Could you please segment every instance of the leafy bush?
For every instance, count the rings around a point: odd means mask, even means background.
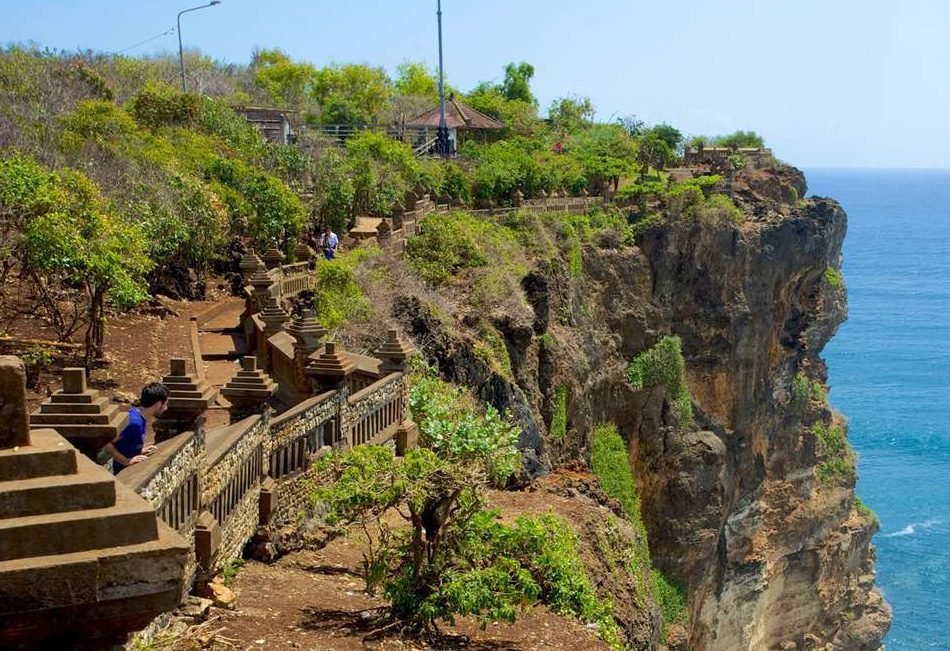
[[[633,522],[640,521],[640,507],[626,446],[615,425],[607,423],[596,425],[592,435],[591,470],[597,476],[599,484],[606,494],[618,500],[628,518]]]
[[[566,386],[559,386],[555,392],[554,415],[553,413],[550,429],[551,436],[562,441],[566,436],[567,432],[567,421],[568,391]]]
[[[839,424],[833,423],[829,425],[818,422],[811,429],[816,441],[816,454],[818,461],[816,468],[816,475],[824,486],[853,486],[856,479],[855,466],[855,455],[847,440],[845,428]]]
[[[352,320],[367,314],[371,308],[370,303],[357,282],[356,269],[361,262],[378,254],[378,248],[361,247],[350,251],[341,252],[332,260],[318,259],[316,269],[316,285],[313,301],[316,317],[323,326],[329,330],[333,330]]]
[[[837,290],[842,289],[845,283],[841,271],[830,266],[825,269],[825,271],[823,275],[826,282],[832,289]]]
[[[289,188],[278,179],[246,164],[239,160],[219,158],[213,164],[210,171],[213,178],[241,194],[253,211],[248,222],[246,234],[252,238],[259,249],[264,249],[275,245],[282,246],[295,243],[304,219],[304,211],[299,199]]]
[[[129,111],[139,125],[153,129],[165,126],[179,126],[188,125],[194,122],[199,113],[202,101],[198,94],[186,94],[178,92],[169,86],[152,83],[148,83],[143,90],[133,97],[129,105]]]
[[[410,146],[377,132],[364,131],[346,141],[346,149],[354,186],[354,205],[356,212],[380,215],[390,215],[397,203],[401,202],[407,193],[415,188],[420,178],[419,164]]]
[[[664,336],[651,348],[638,354],[627,368],[627,380],[635,390],[642,390],[649,387],[661,385],[666,387],[667,394],[677,405],[680,427],[689,427],[692,423],[692,408],[690,396],[686,382],[685,366],[679,336]]]
[[[315,182],[316,212],[325,224],[330,225],[334,232],[343,232],[349,219],[354,213],[355,189],[349,162],[344,154],[336,148],[327,148],[316,162]]]
[[[578,554],[576,536],[569,526],[552,516],[521,517],[510,527],[496,521],[497,513],[485,510],[479,471],[459,458],[452,462],[427,449],[410,449],[400,464],[386,446],[359,446],[346,453],[332,453],[317,461],[321,481],[313,497],[326,508],[328,524],[357,526],[365,545],[364,570],[368,590],[382,585],[395,615],[420,628],[432,628],[440,619],[452,622],[457,615],[472,615],[484,622],[514,620],[519,609],[539,600],[559,613],[573,615],[597,625],[602,637],[616,647],[620,640],[610,604],[598,600]],[[408,533],[397,532],[384,515],[392,509],[403,516],[411,527]]]
[[[479,340],[475,342],[473,349],[476,355],[481,358],[497,373],[508,379],[514,378],[511,360],[504,338],[493,326],[485,324],[481,329]]]
[[[740,225],[745,220],[742,212],[736,205],[732,199],[725,195],[717,194],[709,197],[697,208],[696,215],[699,220],[707,223],[716,224],[731,223],[735,225]]]
[[[486,219],[480,219],[464,212],[454,212],[446,214],[431,214],[420,223],[418,230],[407,242],[406,251],[410,263],[423,279],[431,283],[444,283],[462,271],[488,265],[490,260],[504,260],[507,254],[514,254],[519,248],[511,231]]]
[[[460,389],[438,378],[430,371],[413,378],[409,396],[409,405],[413,420],[419,425],[423,443],[443,457],[471,463],[483,464],[490,480],[502,486],[517,469],[520,462],[520,454],[516,446],[521,429],[509,416],[500,414],[491,404],[485,406],[482,414],[470,400],[466,400]]]
[[[626,444],[613,424],[600,424],[595,427],[592,438],[591,469],[604,492],[620,502],[625,514],[634,526],[637,533],[637,539],[629,553],[628,570],[637,579],[645,570],[650,572],[650,591],[663,612],[664,638],[669,626],[674,623],[687,625],[686,590],[668,578],[659,570],[652,566],[646,530],[641,517],[639,496],[636,490],[628,456]]]

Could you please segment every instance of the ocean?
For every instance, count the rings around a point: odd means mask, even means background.
[[[858,494],[880,517],[881,529],[874,540],[877,550],[877,583],[895,612],[892,629],[885,641],[888,651],[950,649],[950,388],[950,171],[894,170],[815,170],[806,171],[810,195],[834,197],[848,212],[848,231],[844,246],[843,276],[848,289],[849,317],[823,352],[829,367],[830,403],[850,420],[850,441],[858,454]]]

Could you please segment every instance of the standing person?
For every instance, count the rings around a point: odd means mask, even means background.
[[[113,471],[116,475],[127,466],[142,462],[157,448],[153,445],[145,446],[148,423],[167,409],[169,390],[164,384],[153,382],[142,388],[139,405],[130,409],[128,423],[113,443],[106,444],[103,449],[113,457]]]
[[[329,224],[325,226],[322,242],[322,248],[325,259],[330,260],[334,259],[339,243],[338,237],[332,230]]]

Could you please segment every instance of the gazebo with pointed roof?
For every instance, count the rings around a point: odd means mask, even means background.
[[[453,95],[447,98],[445,104],[445,121],[449,134],[450,141],[454,141],[457,149],[466,138],[466,133],[478,134],[479,139],[483,142],[488,141],[488,134],[494,131],[499,131],[505,127],[504,123],[472,108],[463,103]],[[435,107],[417,116],[406,121],[405,128],[420,129],[436,131],[439,127],[440,117],[440,109],[438,103]]]

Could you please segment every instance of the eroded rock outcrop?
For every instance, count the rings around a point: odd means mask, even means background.
[[[448,378],[472,386],[495,407],[511,409],[526,426],[522,440],[534,474],[568,458],[585,459],[594,423],[614,421],[628,441],[655,563],[689,587],[689,649],[878,649],[890,622],[890,611],[873,585],[874,553],[870,543],[878,525],[855,506],[852,476],[828,482],[817,478],[818,452],[814,429],[830,425],[833,416],[821,399],[795,404],[795,379],[821,387],[827,374],[819,354],[846,315],[845,291],[827,277],[839,268],[847,218],[838,204],[828,198],[798,202],[806,187],[800,171],[778,166],[771,175],[759,171],[735,192],[748,219],[741,225],[671,222],[647,231],[633,248],[585,248],[583,278],[575,279],[549,265],[539,264],[521,284],[533,313],[493,317],[495,327],[504,334],[512,362],[514,381],[499,376],[474,354],[465,337],[435,317],[421,300],[409,296],[397,301],[396,313]],[[663,387],[634,391],[625,380],[628,361],[666,334],[681,338],[695,417],[694,427],[681,427]],[[559,386],[569,392],[569,435],[560,441],[544,436]]]

